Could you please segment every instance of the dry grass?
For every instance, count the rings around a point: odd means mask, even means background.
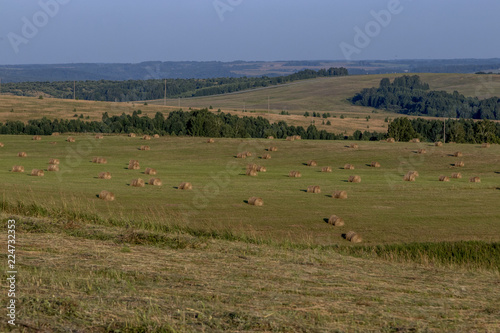
[[[149,178],[148,184],[154,186],[160,186],[162,185],[162,181],[158,178],[151,178],[150,180]]]
[[[70,143],[74,143],[75,142],[75,138],[71,137],[68,137],[66,141]]]
[[[348,182],[353,183],[361,183],[361,177],[357,175],[352,175],[354,176],[349,176],[348,181]]]
[[[106,201],[114,201],[115,199],[115,195],[111,192],[104,190],[102,190],[99,194],[99,199]]]
[[[207,143],[211,144],[209,143],[213,143],[216,141],[212,138],[211,138],[207,140]]]
[[[58,165],[60,164],[60,160],[58,159],[50,159],[49,162],[49,164]]]
[[[52,164],[48,166],[47,171],[52,172],[58,172],[59,170],[59,165]]]
[[[20,173],[25,172],[25,168],[22,166],[16,165],[12,167],[12,172],[18,172]]]
[[[354,165],[350,164],[345,164],[343,168],[343,169],[348,170],[353,170],[355,169]]]
[[[480,183],[481,181],[480,177],[474,176],[476,177],[472,177],[468,180],[471,182],[476,183]]]
[[[333,192],[332,197],[336,199],[347,199],[347,192],[342,190],[338,190]]]
[[[460,179],[462,178],[462,174],[460,173],[453,173],[452,176],[452,178],[456,179]]]
[[[100,179],[104,179],[108,180],[112,178],[112,176],[110,172],[100,172],[98,178]]]
[[[131,183],[131,186],[134,187],[144,187],[145,185],[145,181],[143,179],[139,178],[137,179],[133,179]]]
[[[314,167],[318,166],[317,165],[317,162],[313,160],[309,160],[307,163],[307,166]]]
[[[326,166],[324,167],[323,167],[321,171],[323,172],[327,172],[328,173],[332,172],[332,168],[330,166]]]
[[[32,137],[32,140],[38,141],[42,140],[42,137],[38,135],[36,135]]]
[[[446,176],[442,175],[439,177],[439,181],[444,182],[449,182],[450,180],[450,178]]]
[[[269,152],[274,152],[278,151],[278,148],[274,146],[272,146],[267,149]]]
[[[390,143],[394,143],[397,141],[393,138],[388,138],[386,141],[386,142]]]
[[[252,197],[248,199],[248,203],[249,205],[258,206],[263,206],[263,202],[262,198],[256,197]]]
[[[155,175],[157,174],[157,170],[152,168],[146,167],[148,168],[146,168],[144,173],[148,175]]]
[[[362,239],[360,235],[353,231],[349,231],[348,233],[347,231],[346,238],[347,240],[354,243],[358,243],[362,242]]]
[[[320,186],[311,185],[307,187],[307,193],[313,193],[317,194],[321,193],[321,190]]]
[[[264,154],[262,157],[262,159],[271,159],[271,155],[269,154]]]
[[[288,175],[288,177],[295,178],[300,178],[302,176],[300,172],[301,171],[290,171]]]
[[[344,220],[336,215],[331,215],[328,220],[328,223],[334,226],[341,227],[339,226],[344,226],[345,224]]]
[[[27,153],[25,152],[19,152],[17,156],[20,157],[24,157],[22,158],[27,157]]]
[[[193,188],[192,184],[188,182],[182,182],[178,187],[178,189],[183,190],[192,190]]]
[[[148,151],[150,150],[150,146],[144,145],[143,144],[140,148],[141,151]]]
[[[453,165],[456,167],[464,167],[465,165],[466,164],[462,161],[460,161],[456,163]]]
[[[39,169],[32,169],[31,174],[31,176],[42,177],[44,176],[44,171]]]
[[[381,164],[378,162],[371,162],[370,167],[379,168],[381,167]]]

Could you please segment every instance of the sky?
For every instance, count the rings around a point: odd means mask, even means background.
[[[0,65],[79,63],[136,63],[146,61],[217,61],[344,60],[441,59],[472,58],[500,58],[500,45],[498,41],[500,4],[498,0],[254,0],[21,0],[0,0]]]

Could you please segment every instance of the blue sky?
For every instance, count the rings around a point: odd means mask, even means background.
[[[500,45],[498,41],[500,4],[499,0],[412,0],[168,0],[120,1],[98,0],[0,0],[0,64],[38,64],[49,63],[112,62],[131,63],[155,60],[163,61],[304,60],[422,59],[437,58],[487,58],[500,57]]]

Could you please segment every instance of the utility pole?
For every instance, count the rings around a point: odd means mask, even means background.
[[[166,100],[167,84],[167,80],[165,79],[164,95],[164,104],[166,107]]]

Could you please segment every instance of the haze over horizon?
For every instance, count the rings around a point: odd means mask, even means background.
[[[211,0],[207,1],[187,0],[180,2],[153,0],[141,3],[125,0],[118,4],[93,0],[82,2],[67,0],[49,0],[8,2],[0,0],[0,65],[19,64],[98,63],[137,63],[147,61],[220,61],[337,60],[451,59],[466,58],[500,58],[500,44],[494,42],[495,32],[500,31],[500,2],[492,0],[480,0],[473,3],[465,0],[445,0],[435,3],[430,0],[383,0],[355,2],[311,0],[268,1],[264,0]]]

